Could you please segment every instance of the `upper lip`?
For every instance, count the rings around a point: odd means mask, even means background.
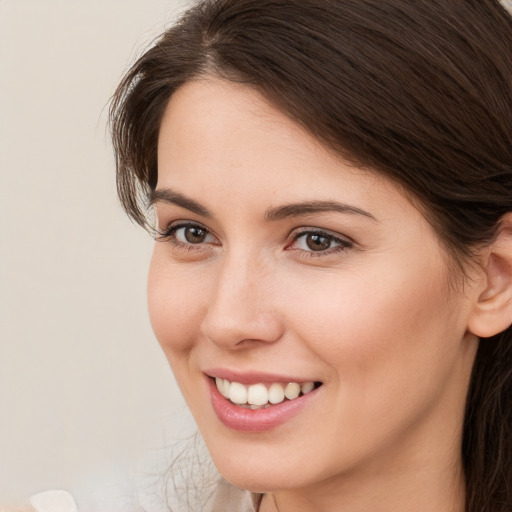
[[[299,377],[292,375],[287,375],[252,371],[242,372],[225,368],[212,368],[210,369],[203,370],[203,373],[209,377],[226,379],[231,382],[236,382],[248,385],[260,383],[284,383],[295,382],[299,383],[312,382],[320,382],[316,379]]]

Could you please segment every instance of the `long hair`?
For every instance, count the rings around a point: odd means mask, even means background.
[[[146,227],[146,198],[157,182],[157,141],[161,119],[170,97],[182,85],[201,76],[212,75],[249,85],[325,145],[349,161],[387,176],[414,197],[459,267],[463,269],[476,248],[493,240],[501,217],[512,210],[512,18],[497,0],[204,0],[185,13],[130,69],[116,91],[111,106],[111,123],[117,166],[118,193],[126,212],[137,222]],[[480,342],[467,399],[461,450],[466,482],[466,512],[510,512],[512,504],[512,328]]]

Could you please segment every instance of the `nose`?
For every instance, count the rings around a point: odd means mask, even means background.
[[[220,264],[209,297],[209,303],[201,326],[202,334],[219,347],[229,350],[239,350],[262,343],[271,343],[277,341],[282,336],[284,327],[275,301],[276,293],[274,276],[270,268],[261,259],[238,255],[234,255]]]

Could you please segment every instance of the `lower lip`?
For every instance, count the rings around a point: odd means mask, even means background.
[[[318,389],[312,391],[304,395],[293,400],[288,400],[270,407],[258,409],[251,409],[235,405],[229,400],[220,394],[213,379],[208,377],[211,400],[213,408],[219,419],[224,425],[233,430],[244,432],[262,432],[270,430],[284,423],[300,412],[310,401],[317,393]]]

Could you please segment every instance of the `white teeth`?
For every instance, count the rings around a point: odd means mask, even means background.
[[[238,404],[243,404],[247,403],[247,391],[246,387],[242,384],[235,382],[231,382],[229,390],[229,398],[233,403]]]
[[[229,398],[230,384],[230,382],[229,381],[225,379],[221,379],[223,384],[222,385],[222,390],[221,392],[225,398]]]
[[[268,390],[265,385],[261,384],[258,384],[249,386],[247,396],[247,402],[252,405],[264,405],[268,402],[269,396]]]
[[[301,389],[299,384],[294,382],[290,383],[288,383],[284,391],[286,397],[290,400],[292,400],[298,397],[300,393]]]
[[[229,398],[229,393],[230,385],[229,381],[219,378],[215,378],[217,388],[222,395],[226,398]]]
[[[312,382],[307,382],[301,385],[301,391],[303,395],[304,395],[310,392],[314,389],[314,383]]]
[[[284,399],[285,398],[283,386],[281,384],[275,383],[270,386],[268,393],[270,403],[275,404],[281,403]]]
[[[252,409],[257,409],[265,406],[270,407],[269,402],[274,405],[283,402],[285,399],[292,400],[298,397],[301,393],[304,395],[312,391],[315,387],[314,382],[306,382],[301,384],[294,382],[290,382],[284,387],[279,383],[273,383],[268,387],[262,383],[246,386],[237,382],[230,382],[226,379],[216,378],[216,385],[221,395],[238,405],[246,405]]]

